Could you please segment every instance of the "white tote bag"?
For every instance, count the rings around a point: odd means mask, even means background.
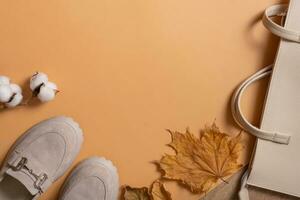
[[[263,20],[265,26],[273,33],[281,37],[281,39],[274,66],[269,66],[261,70],[249,78],[239,86],[232,98],[232,109],[233,115],[236,121],[242,128],[258,137],[252,161],[249,170],[249,177],[247,173],[244,184],[250,185],[294,196],[300,197],[300,0],[290,0],[289,5],[276,5],[266,9]],[[265,103],[260,129],[253,126],[246,120],[240,110],[240,99],[243,92],[251,83],[269,75],[272,75]],[[270,18],[275,15],[280,16],[286,16],[283,20],[284,27],[274,23]],[[241,196],[245,197],[245,191],[241,191]]]

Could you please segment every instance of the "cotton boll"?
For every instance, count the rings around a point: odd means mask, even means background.
[[[6,84],[4,85],[6,85],[10,83],[10,79],[8,77],[4,76],[0,76],[0,85]]]
[[[15,107],[21,103],[23,98],[22,94],[20,93],[15,93],[15,94],[11,100],[9,102],[5,103],[5,106],[10,108]]]
[[[48,77],[45,73],[39,72],[38,72],[32,76],[30,80],[30,89],[33,91],[42,84],[44,83],[45,85],[48,81]]]
[[[36,96],[41,100],[39,101],[46,102],[53,100],[55,97],[55,90],[52,89],[52,88],[45,86],[47,85],[42,85],[40,88],[39,94]]]
[[[9,101],[13,94],[11,87],[8,85],[0,85],[0,102],[1,102],[5,103]]]
[[[19,85],[15,84],[10,84],[10,87],[13,93],[22,93],[22,90]]]
[[[58,88],[56,84],[52,82],[48,82],[44,84],[46,85],[45,86],[52,89],[56,91],[58,91]]]

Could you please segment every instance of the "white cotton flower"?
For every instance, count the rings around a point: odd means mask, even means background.
[[[49,87],[48,88],[45,84],[41,86],[40,89],[40,90],[37,96],[38,97],[40,101],[45,102],[47,102],[53,100],[55,97],[55,90]]]
[[[15,84],[11,84],[9,85],[13,93],[22,93],[22,90],[19,85]]]
[[[8,85],[0,85],[0,102],[1,102],[5,103],[9,101],[13,94],[11,87]]]
[[[56,84],[52,82],[48,82],[44,84],[46,85],[45,86],[54,90],[54,91],[58,91],[58,88]]]
[[[48,77],[45,73],[39,72],[38,72],[32,76],[30,80],[30,87],[33,92],[33,94],[37,96],[38,100],[39,98],[41,102],[45,102],[50,101],[54,99],[56,94],[58,91],[57,85],[56,84],[52,82],[48,82]]]
[[[39,72],[38,72],[32,76],[30,80],[30,89],[33,91],[38,87],[42,85],[44,83],[45,85],[48,81],[48,77],[45,73]]]
[[[10,108],[15,107],[21,103],[23,98],[23,95],[20,93],[15,93],[13,96],[13,97],[9,102],[5,103],[5,106]]]
[[[6,85],[10,83],[10,78],[9,78],[6,76],[0,76],[0,85],[6,84],[4,85]]]

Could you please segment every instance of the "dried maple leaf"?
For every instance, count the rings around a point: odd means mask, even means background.
[[[152,200],[172,200],[171,195],[165,188],[163,183],[159,180],[156,180],[152,185],[151,190],[151,194]]]
[[[242,148],[240,141],[241,139],[241,133],[235,137],[231,138],[225,133],[221,132],[214,122],[211,126],[207,127],[199,133],[201,137],[197,138],[187,130],[185,134],[178,132],[169,131],[172,137],[172,141],[169,145],[176,151],[176,155],[167,155],[163,156],[159,163],[160,168],[163,170],[165,179],[166,178],[180,181],[190,187],[191,191],[199,193],[206,193],[221,179],[222,181],[226,177],[232,174],[243,166],[237,162]]]
[[[126,200],[151,200],[151,198],[149,194],[148,189],[147,187],[137,188],[133,188],[129,186],[126,186],[124,189],[123,199]]]
[[[171,194],[166,190],[163,184],[160,180],[157,180],[152,183],[150,191],[147,187],[137,188],[133,188],[129,186],[127,186],[124,188],[123,199],[126,200],[172,200],[171,198]]]

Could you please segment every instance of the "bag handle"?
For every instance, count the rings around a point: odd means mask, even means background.
[[[239,85],[238,87],[233,94],[231,101],[231,109],[233,117],[235,121],[241,128],[255,136],[261,139],[268,140],[277,143],[284,144],[288,144],[291,136],[274,131],[269,131],[260,129],[254,126],[246,119],[241,111],[241,107],[240,103],[241,101],[241,97],[246,89],[249,88],[247,87],[256,81],[268,76],[272,73],[272,69],[273,65],[270,65],[260,70],[251,76]]]
[[[288,5],[286,4],[279,4],[268,7],[265,11],[262,20],[262,21],[264,25],[269,31],[278,36],[287,40],[297,42],[299,43],[300,41],[300,32],[298,31],[288,29],[284,27],[283,28],[283,23],[280,25],[275,23],[271,18],[271,17],[278,16],[284,17],[287,15]]]
[[[284,144],[288,144],[290,140],[291,136],[286,134],[279,133],[274,131],[269,131],[260,129],[252,125],[245,117],[241,111],[241,104],[240,106],[241,97],[248,86],[257,81],[268,76],[272,74],[273,65],[270,65],[260,70],[241,83],[235,91],[232,97],[231,102],[231,109],[233,117],[235,121],[241,128],[255,136],[261,139],[268,140],[277,143]],[[273,21],[272,21],[271,17],[276,16],[281,16],[283,17],[287,15],[288,5],[286,4],[279,4],[268,7],[265,11],[262,19],[264,26],[274,34],[282,38],[292,41],[296,42],[300,42],[300,32],[295,31],[287,29],[283,27],[284,22],[282,19],[282,26],[277,24]]]

